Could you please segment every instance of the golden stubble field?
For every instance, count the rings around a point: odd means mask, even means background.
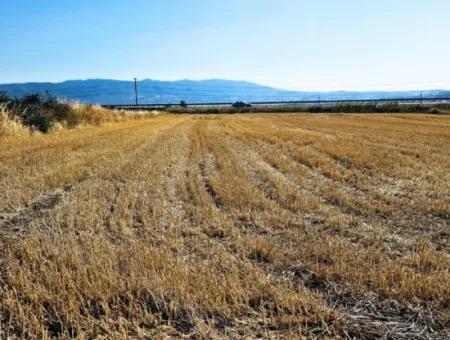
[[[450,116],[424,115],[340,115],[268,114],[260,115],[175,116],[165,115],[150,119],[135,120],[41,136],[0,138],[0,337],[44,338],[51,337],[106,338],[184,337],[211,338],[270,337],[391,338],[396,339],[447,338],[450,331]]]

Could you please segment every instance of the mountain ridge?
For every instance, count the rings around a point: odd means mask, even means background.
[[[438,89],[434,90],[398,91],[297,91],[281,89],[242,80],[229,80],[213,78],[202,80],[193,80],[187,79],[168,81],[149,79],[140,80],[138,84],[139,102],[143,104],[166,103],[177,103],[183,100],[187,102],[233,102],[239,100],[250,101],[278,101],[301,100],[339,100],[353,99],[357,100],[370,99],[413,98],[419,98],[421,94],[425,97],[437,98],[450,97],[450,91]],[[93,79],[68,80],[60,82],[36,82],[0,84],[0,91],[6,92],[13,97],[19,97],[31,93],[43,93],[48,92],[63,100],[87,103],[110,104],[133,104],[135,99],[133,80]]]

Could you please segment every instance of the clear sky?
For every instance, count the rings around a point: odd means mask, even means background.
[[[282,88],[302,90],[325,90],[410,89],[450,88],[450,0],[201,0],[0,0],[0,83],[96,78],[130,79],[134,77],[165,80],[221,78],[252,81]]]

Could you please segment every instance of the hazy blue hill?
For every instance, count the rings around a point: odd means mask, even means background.
[[[415,98],[420,96],[420,91],[386,92],[377,91],[363,92],[347,92],[343,91],[329,92],[300,92],[278,89],[249,82],[216,79],[197,81],[190,80],[162,81],[146,79],[139,81],[139,103],[177,103],[181,100],[191,103],[198,102],[231,102],[242,100],[251,102],[260,101],[307,100],[318,100],[319,96],[321,100],[364,99],[381,99],[403,97],[410,97]],[[39,92],[43,93],[47,91],[60,98],[70,101],[78,101],[88,103],[115,104],[129,104],[134,103],[134,85],[132,81],[127,81],[100,79],[91,79],[89,80],[70,80],[59,83],[34,83],[12,84],[0,84],[0,91],[6,91],[10,96],[19,97],[29,93]],[[450,91],[441,90],[423,91],[424,97],[450,97]]]

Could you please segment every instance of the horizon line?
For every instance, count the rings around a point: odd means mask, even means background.
[[[277,90],[292,92],[318,93],[337,92],[414,92],[437,91],[450,91],[450,85],[448,88],[444,87],[418,87],[410,89],[393,87],[388,89],[381,86],[378,88],[370,87],[355,89],[341,89],[343,88],[335,89],[299,89],[279,87],[272,85],[262,84],[254,81],[222,78],[209,78],[195,79],[185,78],[161,80],[163,79],[144,78],[140,79],[138,77],[138,81],[146,81],[165,82],[172,83],[186,81],[194,82],[217,81],[239,82],[252,84],[254,85],[268,87]],[[33,81],[0,83],[0,86],[13,85],[38,84],[60,84],[73,81],[111,81],[128,82],[133,83],[133,78],[129,79],[101,78],[92,78],[67,79],[56,81]]]

